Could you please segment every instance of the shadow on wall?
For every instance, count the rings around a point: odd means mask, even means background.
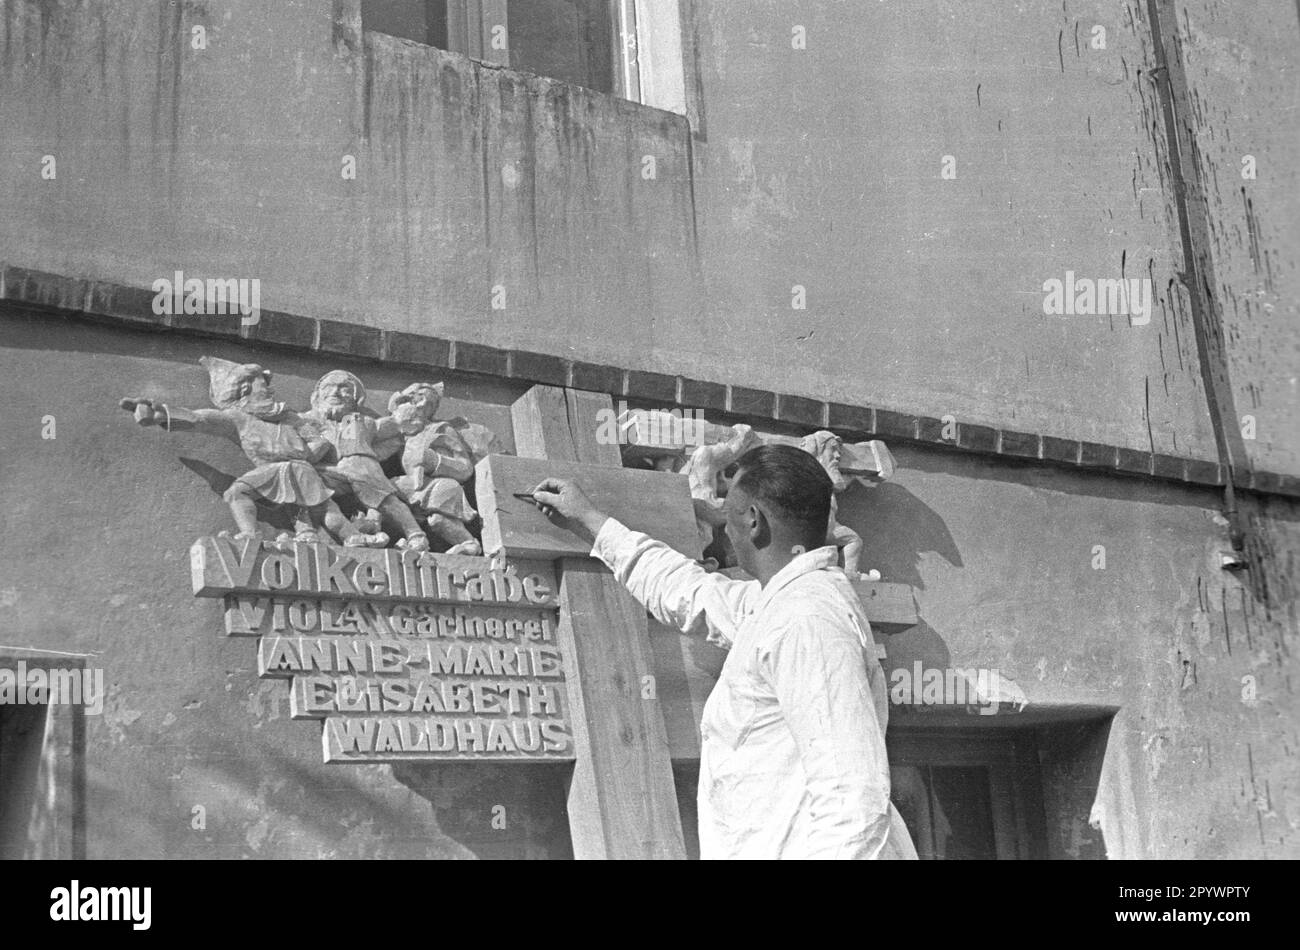
[[[103,723],[88,743],[87,816],[91,858],[210,859],[263,858],[442,859],[471,857],[471,853],[439,828],[431,813],[422,813],[410,795],[389,778],[386,767],[322,766],[319,762],[318,723],[304,721],[250,722],[239,703],[222,712],[216,701],[207,701],[188,729],[168,729],[144,716],[126,729],[127,739],[105,734],[113,726]],[[164,763],[146,753],[161,750],[170,756]],[[276,734],[272,740],[254,730],[263,725]]]
[[[905,488],[896,484],[884,483],[871,488],[855,484],[839,498],[839,521],[857,532],[863,538],[862,568],[880,570],[883,581],[906,584],[918,589],[926,589],[920,571],[921,556],[928,552],[936,553],[953,566],[963,567],[961,556],[945,523],[936,512]]]
[[[863,538],[862,569],[879,569],[883,581],[905,584],[919,590],[926,589],[919,567],[924,553],[936,553],[954,567],[963,567],[961,555],[944,521],[936,512],[900,484],[884,483],[870,488],[854,483],[839,499],[839,521],[856,531]],[[950,651],[942,637],[922,619],[914,627],[888,637],[888,657],[883,663],[887,677],[896,668],[910,669],[919,660],[924,668],[948,669],[951,658]]]

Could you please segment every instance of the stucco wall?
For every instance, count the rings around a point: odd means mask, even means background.
[[[198,355],[260,360],[275,372],[280,397],[302,406],[314,379],[337,362],[178,336],[99,327],[7,312],[0,327],[0,398],[5,402],[0,488],[8,502],[0,554],[0,629],[6,644],[83,653],[104,669],[110,695],[103,715],[87,717],[89,856],[448,856],[563,852],[562,775],[511,768],[418,770],[396,779],[386,767],[324,766],[316,723],[289,720],[285,684],[257,679],[250,641],[224,638],[219,605],[190,595],[187,550],[195,537],[228,527],[229,516],[212,482],[247,467],[237,447],[203,437],[140,429],[115,403],[122,394],[164,396],[172,403],[203,405],[207,388]],[[890,638],[888,664],[995,668],[1014,678],[1036,712],[1116,707],[1096,797],[1078,795],[1051,832],[1077,852],[1092,819],[1113,858],[1295,855],[1297,710],[1294,697],[1295,559],[1300,547],[1300,511],[1274,505],[1258,527],[1270,546],[1270,599],[1260,600],[1214,560],[1227,543],[1213,492],[1175,491],[1134,481],[964,460],[948,454],[899,447],[897,479],[873,490],[855,488],[844,499],[843,518],[866,538],[864,564],[915,588],[922,626]],[[511,445],[508,405],[517,393],[503,385],[450,378],[448,407],[495,427]],[[411,376],[372,365],[354,365],[378,401]],[[513,823],[500,834],[491,829],[491,804],[505,802]],[[206,808],[206,829],[191,828],[195,804]],[[55,416],[57,438],[40,438],[46,415]],[[1255,677],[1254,696],[1243,700],[1244,676]],[[1096,570],[1096,545],[1105,545],[1105,570]]]
[[[1060,9],[987,0],[922,4],[726,2],[685,4],[692,78],[701,95],[701,120],[692,134],[683,118],[359,30],[358,0],[156,2],[0,1],[0,120],[7,132],[0,168],[0,257],[15,265],[142,286],[179,268],[190,275],[260,277],[265,307],[473,340],[1162,452],[1213,457],[1188,312],[1173,281],[1180,251],[1160,127],[1150,106],[1150,36],[1143,3],[1072,2]],[[1150,276],[1157,299],[1151,324],[1132,328],[1122,316],[1044,316],[1042,283],[1071,271],[1086,277]],[[1294,391],[1281,362],[1295,342],[1280,326],[1295,297],[1279,285],[1275,313],[1233,323],[1235,385],[1243,394],[1262,387],[1274,408]],[[1293,5],[1270,0],[1268,27],[1235,19],[1195,35],[1204,51],[1233,43],[1260,64],[1230,75],[1267,105],[1288,94],[1263,66],[1296,54],[1278,40]],[[1297,471],[1296,439],[1281,431],[1286,409],[1263,409],[1270,447],[1259,460]],[[1287,281],[1295,235],[1280,224],[1255,229]],[[1233,95],[1209,68],[1196,76],[1207,108],[1230,109]],[[1270,221],[1294,220],[1274,198],[1290,190],[1284,177],[1254,207]],[[1252,118],[1270,158],[1286,137]],[[56,156],[59,178],[41,180],[41,156]],[[206,27],[208,49],[191,49],[191,27]],[[806,288],[807,310],[791,310],[791,287]],[[343,155],[356,156],[356,180],[341,177]],[[790,48],[794,25],[806,28],[807,49]],[[944,155],[956,159],[956,179],[940,178]],[[1095,25],[1106,27],[1106,49],[1090,47]],[[656,159],[656,178],[642,177],[645,155]]]
[[[1109,857],[1277,857],[1298,854],[1294,827],[1300,808],[1295,752],[1300,709],[1294,690],[1296,627],[1295,559],[1300,550],[1300,509],[1272,504],[1254,526],[1273,548],[1268,562],[1251,565],[1273,585],[1268,601],[1251,592],[1248,576],[1222,571],[1216,555],[1230,548],[1213,491],[1178,491],[1110,478],[1036,471],[1027,467],[957,462],[925,451],[901,449],[897,479],[873,490],[857,489],[843,502],[844,520],[865,537],[864,565],[879,567],[886,579],[915,585],[921,626],[889,639],[887,668],[908,668],[918,658],[928,667],[980,667],[1000,670],[1023,690],[1031,709],[1058,706],[1119,708],[1110,730],[1095,807],[1072,817],[1102,830]]]
[[[1300,34],[1300,6],[1281,2],[1256,4],[1246,18],[1242,8],[1200,0],[1180,4],[1179,36],[1194,108],[1194,140],[1212,233],[1211,256],[1215,276],[1214,299],[1222,321],[1237,419],[1245,454],[1257,468],[1295,472],[1300,465],[1300,284],[1296,259],[1300,241],[1300,168],[1293,159],[1300,144],[1300,127],[1294,119],[1295,102],[1300,101],[1300,74],[1295,67],[1296,39]]]

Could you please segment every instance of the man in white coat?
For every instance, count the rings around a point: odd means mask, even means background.
[[[532,493],[542,510],[593,542],[592,551],[658,621],[707,636],[729,650],[721,675],[704,708],[698,801],[701,858],[773,858],[914,859],[917,854],[901,817],[890,801],[890,775],[886,754],[887,692],[868,624],[853,588],[837,564],[837,549],[825,543],[832,496],[831,480],[815,457],[791,446],[761,446],[740,457],[725,503],[726,531],[741,567],[756,580],[740,581],[706,571],[688,557],[598,511],[576,483],[548,477]]]

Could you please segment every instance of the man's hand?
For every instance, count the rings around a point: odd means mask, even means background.
[[[132,412],[137,423],[143,426],[158,425],[163,425],[167,419],[165,411],[159,411],[155,406],[152,400],[140,397],[122,398],[119,403],[121,408]]]
[[[548,517],[558,517],[568,522],[568,527],[581,535],[585,532],[591,536],[588,540],[593,540],[609,516],[598,510],[578,485],[570,480],[552,477],[544,480],[532,490],[533,499]]]

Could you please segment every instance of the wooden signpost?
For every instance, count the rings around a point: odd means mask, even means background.
[[[568,796],[569,820],[575,858],[685,858],[685,851],[664,721],[658,701],[646,612],[570,532],[557,529],[534,507],[513,497],[513,492],[529,490],[548,474],[574,478],[608,511],[698,557],[693,508],[685,476],[623,468],[619,445],[598,442],[597,411],[613,408],[610,396],[538,386],[526,393],[512,408],[518,458],[490,457],[479,463],[477,499],[484,519],[485,551],[499,543],[507,556],[555,557],[559,588],[558,643],[568,662],[567,688],[576,759]]]

